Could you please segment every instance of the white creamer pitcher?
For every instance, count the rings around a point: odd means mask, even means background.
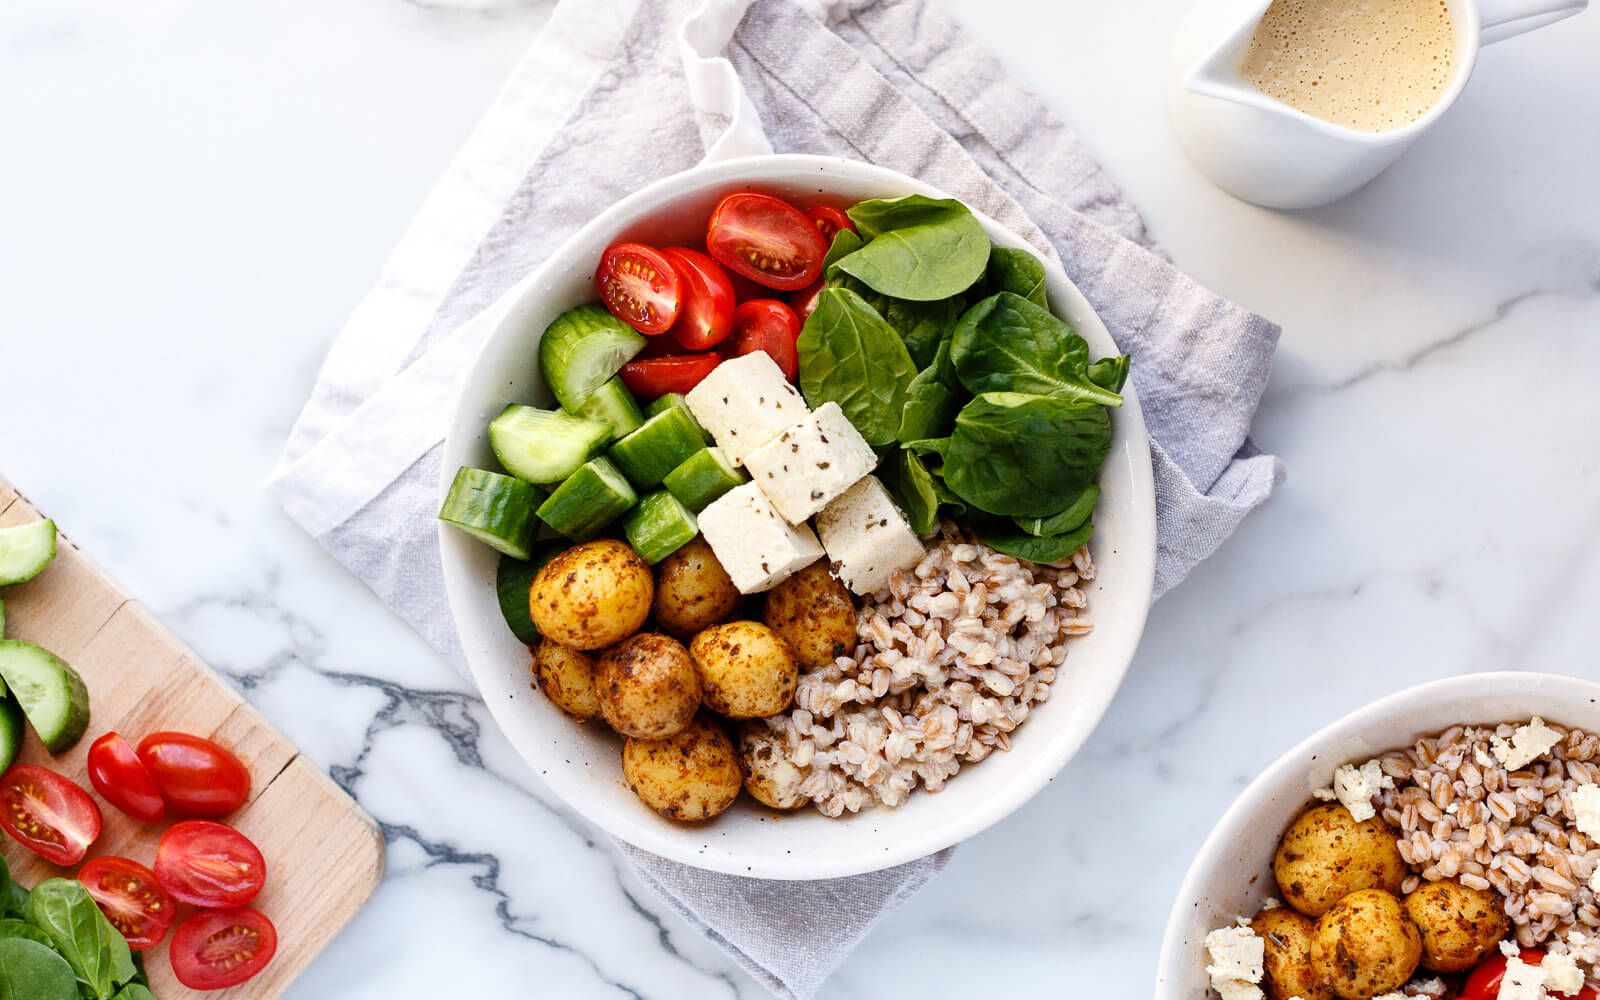
[[[1331,202],[1363,186],[1391,164],[1456,101],[1473,69],[1479,47],[1550,23],[1585,9],[1589,0],[1446,0],[1454,26],[1455,56],[1451,76],[1435,104],[1418,119],[1398,128],[1378,133],[1357,131],[1316,118],[1268,96],[1241,78],[1239,70],[1257,26],[1270,5],[1270,0],[1200,0],[1187,14],[1176,36],[1167,88],[1169,114],[1179,141],[1194,164],[1221,188],[1242,199],[1271,208],[1305,208]]]

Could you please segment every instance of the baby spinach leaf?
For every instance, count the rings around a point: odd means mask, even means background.
[[[136,972],[126,940],[108,921],[80,882],[57,878],[44,881],[32,890],[25,909],[25,918],[46,933],[78,979],[86,985],[94,997],[107,1000],[113,996],[117,985],[131,980]]]
[[[871,201],[858,204],[849,211],[867,245],[837,261],[838,270],[857,278],[876,291],[895,298],[925,302],[948,298],[966,290],[983,276],[991,248],[984,228],[965,206],[954,200],[937,200],[915,195],[891,201]]]
[[[951,445],[951,437],[920,439],[904,442],[904,448],[925,456],[931,454],[943,459]]]
[[[991,251],[986,271],[986,285],[991,294],[1006,291],[1012,292],[1043,308],[1049,309],[1045,286],[1045,272],[1043,264],[1028,251],[1014,248],[993,247]]]
[[[1085,522],[1076,529],[1067,533],[1045,537],[1039,537],[1026,533],[994,531],[985,526],[979,526],[976,532],[980,541],[998,552],[1035,563],[1058,563],[1068,559],[1089,540],[1093,532],[1093,522]]]
[[[956,327],[952,344],[952,359],[961,382],[973,393],[1013,392],[1055,396],[1113,406],[1121,405],[1121,396],[1090,381],[1087,375],[1087,343],[1051,312],[1011,292],[1001,292],[977,303],[964,314]]]
[[[884,297],[881,302],[874,302],[870,296],[865,297],[901,336],[914,363],[921,369],[932,363],[940,344],[949,340],[964,309],[964,300],[960,295],[931,302],[916,302]]]
[[[4,858],[0,856],[0,917],[21,917],[29,892],[11,879],[9,867]]]
[[[806,321],[798,341],[801,391],[810,406],[816,407],[829,400],[835,401],[868,443],[877,447],[895,441],[909,385],[917,371],[900,337],[858,294],[847,289],[826,288],[819,294],[816,309]]]
[[[864,246],[864,240],[853,231],[842,228],[835,236],[824,259],[823,266],[825,279],[832,282],[838,274],[836,265],[839,260]]]
[[[956,494],[978,510],[1015,517],[1047,517],[1063,511],[1095,476],[1111,447],[1111,426],[1105,407],[1075,399],[1011,392],[982,393],[960,411],[944,454],[944,479]]]
[[[905,514],[913,531],[920,535],[927,535],[934,531],[937,524],[938,497],[935,491],[933,478],[920,458],[914,453],[900,449],[883,466],[883,481]]]
[[[902,442],[947,435],[966,397],[966,394],[954,377],[953,369],[949,362],[950,344],[946,340],[938,346],[933,362],[915,376],[908,387],[905,405],[897,437]]]
[[[78,1000],[78,991],[73,969],[63,957],[39,942],[20,937],[0,938],[0,1000]]]
[[[53,947],[53,942],[49,935],[25,920],[13,918],[0,919],[0,938],[23,938]]]
[[[1088,366],[1087,373],[1089,380],[1106,389],[1120,394],[1128,376],[1130,367],[1130,358],[1127,354],[1120,356],[1100,359]]]
[[[1064,534],[1077,528],[1089,519],[1100,497],[1100,487],[1092,483],[1085,487],[1073,501],[1059,513],[1047,518],[1015,518],[1015,524],[1028,534],[1040,537]]]
[[[939,501],[940,508],[953,517],[961,517],[967,513],[967,504],[950,489],[941,478],[935,477],[933,482],[935,493]]]
[[[116,994],[113,1000],[157,1000],[153,993],[144,985],[137,983],[130,983]]]

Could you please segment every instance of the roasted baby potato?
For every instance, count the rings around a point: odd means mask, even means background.
[[[783,711],[791,704],[798,680],[798,668],[788,645],[773,630],[758,622],[738,621],[705,629],[694,636],[690,644],[690,654],[703,691],[705,704],[714,712],[735,719],[765,718]]]
[[[1404,899],[1405,914],[1418,926],[1422,943],[1422,966],[1432,971],[1446,973],[1471,969],[1504,938],[1508,930],[1508,920],[1496,895],[1491,891],[1479,891],[1449,880],[1423,884]]]
[[[801,667],[809,669],[824,667],[840,656],[848,655],[857,643],[856,610],[846,586],[833,575],[828,560],[820,559],[775,586],[765,597],[764,622],[787,642]]]
[[[1334,904],[1318,919],[1309,951],[1314,973],[1343,1000],[1364,1000],[1396,991],[1409,980],[1419,964],[1422,951],[1420,933],[1394,894],[1378,889],[1364,889],[1348,894]]]
[[[607,647],[636,632],[644,624],[651,607],[654,585],[649,566],[625,543],[608,538],[573,546],[542,567],[530,587],[530,616],[542,636],[574,649],[586,651]]]
[[[697,537],[661,561],[657,567],[654,609],[657,623],[661,630],[680,638],[686,638],[703,629],[728,619],[737,609],[741,595],[703,537]]]
[[[707,819],[723,811],[736,800],[741,786],[741,775],[732,743],[719,725],[702,714],[672,736],[657,740],[627,738],[623,750],[623,772],[628,785],[643,802],[669,819],[690,822]]]
[[[806,773],[783,755],[781,740],[764,722],[758,720],[745,724],[741,732],[738,748],[745,789],[758,801],[774,809],[789,810],[797,808],[809,801],[809,797],[800,792],[800,787]]]
[[[1284,899],[1299,912],[1314,918],[1321,916],[1337,901],[1353,891],[1376,887],[1398,895],[1406,872],[1393,831],[1377,816],[1358,824],[1343,805],[1330,804],[1313,807],[1297,817],[1284,834],[1274,857],[1273,872]]]
[[[1271,1000],[1332,1000],[1333,990],[1316,976],[1310,958],[1310,948],[1316,925],[1314,921],[1286,905],[1259,912],[1251,923],[1251,928],[1264,944],[1264,974],[1260,986]]]
[[[548,639],[542,639],[534,654],[533,669],[537,686],[559,709],[580,720],[586,721],[599,714],[600,708],[595,682],[595,660],[582,652],[568,648]]]
[[[600,712],[613,729],[626,736],[649,740],[659,740],[677,733],[689,723],[701,702],[701,689],[690,655],[676,639],[657,633],[640,633],[605,651],[597,665],[596,676]]]

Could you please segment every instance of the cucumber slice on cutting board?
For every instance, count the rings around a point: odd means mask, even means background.
[[[586,464],[560,485],[538,508],[538,517],[556,531],[575,541],[585,541],[596,536],[601,529],[637,502],[637,494],[628,481],[612,462],[604,457],[597,457]]]
[[[642,559],[653,565],[672,553],[694,538],[698,532],[695,515],[669,492],[662,490],[645,496],[624,520],[624,530],[629,544]]]
[[[510,630],[523,644],[532,645],[540,641],[540,634],[531,620],[530,607],[530,592],[533,580],[544,565],[567,548],[569,544],[566,539],[546,539],[535,543],[532,557],[526,561],[503,555],[498,565],[496,583],[497,595],[502,613]]]
[[[646,338],[601,306],[586,305],[574,308],[557,317],[546,329],[539,343],[539,363],[546,382],[562,408],[575,414],[593,394],[646,345]]]
[[[513,404],[506,407],[488,426],[488,435],[492,449],[503,466],[516,477],[534,483],[555,483],[564,479],[600,451],[611,440],[612,434],[607,424],[574,416],[564,412],[542,410],[529,406]]]
[[[484,470],[462,467],[458,471],[439,513],[439,518],[507,555],[520,559],[528,558],[537,524],[535,508],[540,502],[540,492],[532,485],[519,479]]]
[[[601,423],[610,428],[610,440],[618,439],[639,428],[645,419],[636,400],[618,377],[613,377],[596,390],[578,410],[576,416]]]
[[[85,732],[90,716],[88,691],[81,677],[65,662],[46,650],[19,640],[0,640],[0,675],[25,716],[48,750],[53,754],[64,752],[76,744]]]
[[[10,767],[20,750],[24,735],[24,714],[16,700],[8,695],[0,699],[0,773]]]
[[[56,555],[56,526],[52,520],[45,519],[0,530],[0,586],[21,583],[31,579],[43,570]]]
[[[697,514],[718,497],[747,481],[747,477],[743,471],[733,466],[719,447],[702,448],[663,477],[663,486],[690,510]]]

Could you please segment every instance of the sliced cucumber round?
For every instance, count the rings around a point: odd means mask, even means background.
[[[506,407],[488,426],[488,437],[494,453],[504,467],[519,479],[538,484],[556,483],[564,479],[604,448],[613,435],[606,424],[556,411],[541,410],[533,407],[513,404]]]
[[[578,412],[592,394],[617,373],[623,365],[644,348],[647,339],[600,305],[584,305],[565,312],[548,326],[539,342],[539,363],[546,382],[562,407],[570,412]]]
[[[56,526],[52,520],[45,519],[0,530],[0,586],[22,583],[39,574],[54,558],[56,551]]]
[[[89,695],[81,676],[64,661],[48,651],[20,640],[0,640],[0,674],[28,721],[50,753],[59,754],[75,746],[87,728],[90,717]]]
[[[507,555],[520,559],[528,558],[538,519],[534,512],[541,499],[539,491],[532,485],[519,479],[484,470],[462,467],[458,471],[439,513],[439,518]]]

